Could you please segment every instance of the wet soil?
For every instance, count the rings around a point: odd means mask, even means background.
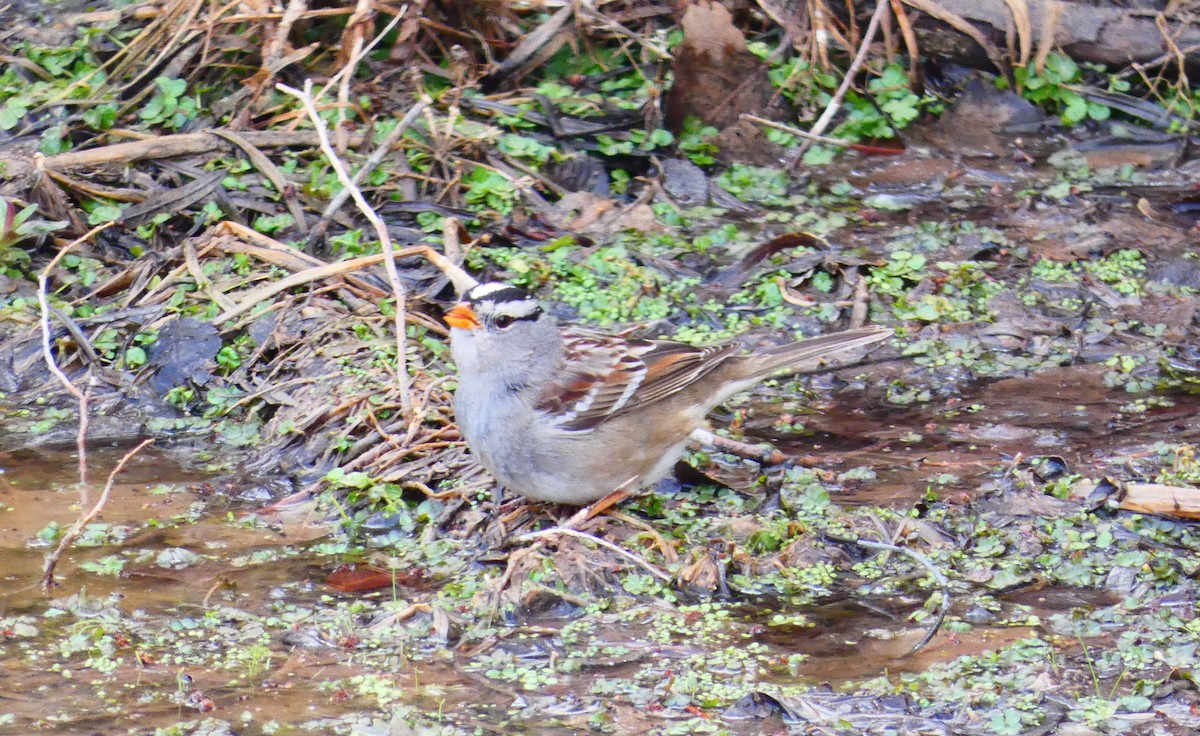
[[[45,595],[39,587],[47,527],[72,523],[81,506],[74,453],[64,450],[9,451],[0,456],[0,503],[4,528],[0,543],[0,618],[7,623],[0,649],[0,692],[12,693],[0,707],[11,720],[0,732],[78,733],[110,727],[116,713],[123,728],[136,733],[209,714],[250,724],[249,734],[270,723],[293,725],[378,716],[380,704],[344,685],[370,672],[397,690],[393,702],[444,715],[445,723],[495,733],[564,734],[603,710],[618,733],[636,733],[681,715],[622,706],[605,710],[596,683],[639,680],[650,661],[686,669],[712,657],[714,640],[657,637],[654,604],[627,602],[610,613],[592,616],[584,640],[592,653],[576,670],[532,691],[484,676],[475,663],[498,652],[521,662],[550,662],[564,652],[564,632],[579,615],[569,610],[503,625],[483,642],[462,640],[445,648],[427,611],[406,611],[394,625],[387,618],[405,610],[405,590],[368,594],[341,594],[322,581],[344,558],[323,546],[328,525],[303,511],[260,524],[254,512],[261,504],[239,501],[154,448],[133,459],[85,546],[77,546],[63,559],[57,588]],[[1024,451],[1058,455],[1074,468],[1102,470],[1116,448],[1126,455],[1146,449],[1164,436],[1193,437],[1200,400],[1185,398],[1170,412],[1131,419],[1120,411],[1126,397],[1104,387],[1097,366],[1075,366],[975,387],[940,405],[880,408],[842,397],[826,414],[807,416],[807,434],[770,436],[793,456],[820,454],[831,471],[865,465],[878,475],[872,482],[848,482],[835,495],[838,502],[888,507],[912,505],[935,476],[950,473],[955,479],[939,490],[966,503],[996,471]],[[1102,590],[1038,586],[1016,591],[982,613],[959,600],[954,615],[976,622],[967,634],[944,629],[915,657],[908,653],[925,631],[909,619],[923,601],[909,596],[847,597],[803,608],[771,600],[731,606],[714,641],[753,648],[769,668],[764,683],[843,687],[875,677],[913,673],[1050,632],[1044,625],[1020,623],[1113,605],[1119,597]],[[91,451],[91,472],[102,478],[123,450],[108,446]],[[117,575],[96,574],[81,567],[116,555],[126,562]],[[730,733],[761,733],[761,720],[726,722]],[[313,624],[330,616],[340,620],[340,639]],[[962,405],[986,404],[986,411],[961,412]],[[375,638],[373,629],[396,633]]]

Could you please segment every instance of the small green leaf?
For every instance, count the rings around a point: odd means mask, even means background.
[[[835,157],[835,149],[824,146],[816,145],[807,150],[802,158],[803,163],[809,166],[819,166],[831,163]]]
[[[156,85],[161,89],[164,95],[176,99],[183,95],[186,90],[187,84],[185,79],[172,79],[164,77],[158,77],[155,81]]]
[[[1099,121],[1108,120],[1111,116],[1111,109],[1108,107],[1098,103],[1092,102],[1088,102],[1088,117],[1094,120]]]
[[[1053,81],[1057,81],[1063,83],[1072,81],[1079,73],[1079,67],[1070,57],[1057,53],[1053,53],[1047,59],[1044,67],[1047,75],[1051,77]]]
[[[116,105],[106,103],[87,110],[83,113],[83,119],[92,129],[100,131],[111,129],[116,122],[118,109]]]
[[[125,352],[125,362],[127,367],[132,368],[136,368],[145,364],[147,360],[147,356],[145,350],[140,347],[135,346],[128,348]]]

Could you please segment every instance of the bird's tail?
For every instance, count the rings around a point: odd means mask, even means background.
[[[802,340],[789,344],[766,349],[751,358],[757,362],[752,367],[756,381],[786,368],[794,373],[814,372],[830,365],[830,358],[840,354],[884,340],[893,334],[893,330],[886,328],[861,328]]]

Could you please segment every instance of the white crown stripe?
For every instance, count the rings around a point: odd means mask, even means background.
[[[497,292],[516,288],[510,285],[502,283],[484,283],[476,286],[469,290],[469,297],[473,299],[478,299]]]

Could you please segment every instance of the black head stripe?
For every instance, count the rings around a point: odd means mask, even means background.
[[[535,321],[542,313],[540,306],[534,298],[526,291],[517,287],[500,283],[485,283],[473,287],[464,294],[464,299],[470,302],[482,319],[492,321],[502,317],[512,321]]]
[[[474,305],[483,301],[490,301],[497,304],[505,302],[520,302],[532,299],[531,294],[520,288],[506,284],[492,283],[484,283],[471,288],[463,297]]]

